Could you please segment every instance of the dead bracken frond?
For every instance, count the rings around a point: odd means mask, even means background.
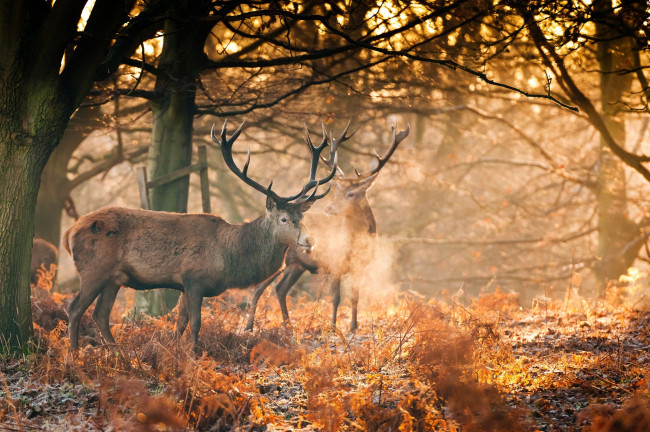
[[[590,428],[584,429],[590,432],[640,432],[650,430],[650,401],[639,397],[635,397],[625,403],[622,407],[618,409],[610,405],[599,405],[592,407],[588,410],[588,414],[591,418],[592,424]]]
[[[327,315],[329,298],[316,302],[301,301],[293,311],[293,326],[283,325],[278,308],[270,301],[263,324],[254,332],[245,331],[246,312],[220,299],[205,304],[198,356],[194,353],[188,335],[179,338],[174,334],[175,315],[155,318],[132,314],[126,305],[112,315],[116,345],[105,345],[97,333],[89,311],[83,320],[84,336],[81,349],[71,356],[67,334],[66,296],[51,291],[32,299],[37,340],[34,353],[19,359],[0,358],[0,429],[27,430],[38,425],[39,430],[234,430],[411,431],[526,431],[559,425],[593,431],[640,430],[634,426],[648,421],[650,321],[650,313],[592,303],[588,311],[577,302],[567,309],[566,302],[554,302],[529,310],[514,306],[515,298],[498,291],[463,304],[423,299],[405,292],[393,303],[378,303],[362,310],[359,329],[354,335],[331,329]],[[236,305],[246,302],[235,296],[231,301]]]
[[[51,291],[54,284],[54,279],[56,275],[57,269],[56,264],[51,264],[47,267],[45,264],[41,264],[40,268],[36,269],[36,282],[33,286],[34,292],[37,295],[43,291],[47,292]]]

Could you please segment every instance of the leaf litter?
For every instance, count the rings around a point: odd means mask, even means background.
[[[255,332],[245,331],[246,311],[234,305],[242,303],[245,292],[205,303],[200,341],[201,355],[193,355],[188,337],[174,337],[174,315],[158,318],[130,314],[128,304],[112,314],[117,345],[103,346],[88,311],[84,319],[82,347],[74,356],[68,353],[66,296],[47,291],[32,298],[37,339],[30,355],[0,358],[0,430],[164,431],[168,430],[245,431],[429,431],[650,431],[650,358],[650,312],[619,304],[581,299],[572,303],[546,301],[542,307],[522,308],[516,295],[495,290],[463,305],[454,299],[426,300],[409,292],[396,295],[392,302],[374,302],[361,310],[359,330],[353,335],[342,331],[349,324],[348,305],[343,304],[339,329],[330,328],[328,301],[294,300],[291,325],[284,325],[274,299],[265,298]]]

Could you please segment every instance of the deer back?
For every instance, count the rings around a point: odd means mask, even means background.
[[[56,264],[58,257],[58,252],[57,247],[43,239],[35,238],[33,241],[31,267],[32,282],[36,283],[38,278],[37,271],[39,269],[43,266],[47,271],[52,264]]]

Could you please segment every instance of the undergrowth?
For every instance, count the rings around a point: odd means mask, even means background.
[[[292,325],[283,325],[273,298],[261,310],[257,331],[245,332],[246,312],[237,306],[248,293],[231,293],[231,300],[211,299],[204,303],[199,355],[194,354],[188,337],[177,338],[174,333],[174,314],[159,319],[132,314],[127,296],[111,314],[116,345],[103,345],[88,310],[81,324],[82,348],[72,355],[69,351],[66,308],[72,298],[52,292],[51,283],[39,282],[33,291],[32,308],[36,331],[35,352],[28,356],[0,359],[0,429],[15,430],[197,430],[224,431],[229,430],[506,431],[552,430],[553,409],[567,398],[572,414],[553,417],[570,423],[564,430],[619,431],[647,431],[650,417],[647,369],[629,346],[604,344],[625,336],[622,329],[599,343],[595,358],[587,359],[586,346],[572,332],[593,329],[610,313],[633,321],[633,310],[604,310],[602,305],[580,306],[581,310],[566,310],[567,303],[551,302],[542,309],[522,310],[515,295],[497,290],[462,306],[453,300],[442,302],[401,293],[392,300],[366,304],[361,315],[359,332],[352,335],[330,327],[328,301],[307,302],[303,297],[292,306]],[[573,388],[592,392],[586,403],[571,402]],[[647,315],[637,315],[636,324],[647,330]],[[558,350],[548,336],[561,335]],[[341,328],[345,328],[347,305],[343,304]],[[616,397],[602,397],[602,392],[613,389]],[[535,354],[546,348],[543,360]],[[572,351],[571,340],[581,347]]]

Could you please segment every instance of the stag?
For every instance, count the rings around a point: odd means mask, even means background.
[[[348,273],[353,278],[351,298],[352,313],[350,331],[354,332],[357,328],[357,309],[359,297],[359,285],[366,268],[373,258],[375,241],[377,234],[376,222],[367,196],[367,192],[400,143],[409,135],[409,127],[397,134],[393,125],[391,144],[382,157],[376,155],[376,163],[373,169],[361,175],[355,168],[355,176],[347,179],[338,167],[337,174],[332,182],[334,197],[332,203],[325,208],[326,220],[312,226],[314,230],[321,225],[325,231],[316,236],[320,246],[310,255],[292,246],[286,254],[286,267],[282,273],[282,277],[276,286],[276,292],[284,321],[289,323],[289,317],[286,301],[287,293],[305,271],[327,275],[330,282],[332,297],[332,325],[336,326],[338,308],[341,296],[341,278]],[[274,281],[275,277],[262,282],[255,288],[246,330],[252,330],[258,300],[267,287]],[[332,140],[332,145],[338,145],[352,136],[347,136],[347,126],[340,137]],[[335,167],[331,161],[326,161],[330,167]],[[322,135],[326,136],[324,125]]]
[[[34,238],[33,243],[31,265],[31,283],[35,285],[38,283],[39,277],[39,270],[43,269],[50,270],[52,265],[56,265],[58,257],[58,251],[57,247],[45,240],[38,238]]]
[[[336,146],[330,147],[330,158],[335,161],[328,175],[316,181],[316,175],[321,153],[329,143],[325,142],[317,147],[310,144],[311,159],[309,179],[298,193],[290,196],[280,196],[271,190],[272,182],[267,188],[248,177],[251,150],[241,171],[232,158],[232,146],[240,134],[244,123],[228,139],[225,122],[219,138],[212,129],[211,138],[220,145],[223,158],[229,169],[245,183],[266,196],[266,213],[249,223],[231,224],[213,214],[185,214],[113,207],[106,208],[84,215],[64,233],[63,242],[65,248],[72,257],[81,281],[81,288],[69,307],[69,334],[71,351],[79,345],[79,321],[86,310],[97,297],[93,318],[106,342],[115,343],[109,327],[109,315],[120,287],[125,286],[138,290],[158,288],[169,288],[182,291],[176,330],[179,335],[183,333],[189,322],[193,345],[197,348],[201,319],[202,298],[216,296],[228,289],[247,287],[272,277],[281,269],[288,247],[309,251],[313,245],[313,239],[302,226],[303,215],[315,201],[324,197],[330,190],[317,194],[318,187],[332,180],[336,171]]]

